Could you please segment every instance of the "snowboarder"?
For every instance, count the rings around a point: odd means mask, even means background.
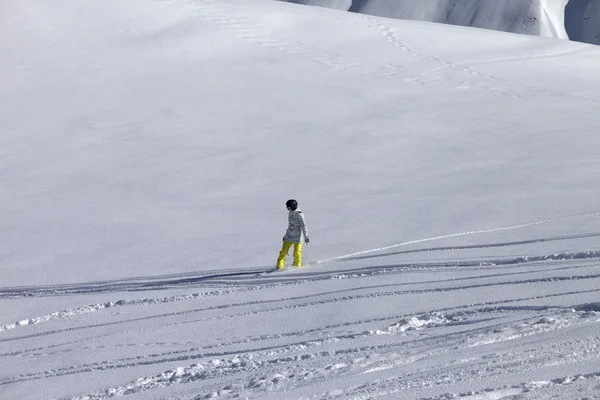
[[[277,269],[283,269],[285,266],[285,260],[292,245],[294,246],[293,259],[293,266],[298,267],[302,267],[302,249],[303,243],[309,243],[309,239],[304,215],[298,207],[298,201],[291,199],[286,202],[286,207],[289,212],[288,221],[289,221],[289,225],[283,240],[283,245],[277,261]]]

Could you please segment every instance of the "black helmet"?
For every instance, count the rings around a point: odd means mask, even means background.
[[[292,210],[296,210],[298,207],[298,203],[296,200],[292,199],[291,199],[286,202],[286,207]]]

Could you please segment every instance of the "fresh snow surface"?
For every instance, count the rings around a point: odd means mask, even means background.
[[[586,44],[446,25],[388,19],[266,0],[53,0],[4,0],[0,8],[0,238],[0,399],[264,399],[600,399],[600,97],[600,48]],[[311,240],[305,254],[310,266],[271,274],[287,222],[286,199],[296,197],[306,214]]]

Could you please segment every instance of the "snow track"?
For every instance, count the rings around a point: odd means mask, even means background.
[[[367,28],[375,27],[388,42],[410,56],[428,62],[437,67],[428,67],[418,72],[401,63],[389,63],[371,62],[357,58],[349,58],[335,54],[333,50],[321,49],[297,40],[286,39],[282,33],[270,31],[245,16],[240,11],[245,4],[237,2],[230,4],[226,1],[204,0],[193,2],[196,15],[212,22],[239,38],[282,53],[299,60],[308,60],[336,72],[344,71],[361,75],[367,77],[400,79],[405,83],[421,85],[440,85],[449,84],[454,89],[462,89],[466,88],[514,98],[556,98],[587,102],[595,105],[600,104],[600,98],[575,96],[514,81],[477,70],[465,65],[461,65],[445,59],[428,55],[413,49],[397,36],[396,32],[384,23],[385,19],[369,16],[363,16]],[[554,52],[552,56],[557,57],[572,54],[570,50],[563,53]],[[442,73],[445,68],[450,68],[451,74]],[[319,14],[318,12],[308,9],[307,13]],[[520,58],[532,60],[536,56]],[[545,54],[538,57],[549,57]]]
[[[15,366],[0,376],[0,390],[100,375],[103,381],[120,381],[119,385],[100,385],[96,390],[52,395],[55,400],[100,400],[126,396],[154,396],[155,391],[170,390],[172,399],[185,400],[209,398],[278,398],[283,392],[287,398],[316,399],[368,399],[401,396],[406,399],[499,398],[514,395],[535,399],[573,387],[584,393],[593,391],[600,378],[595,366],[599,361],[600,336],[594,333],[600,325],[600,303],[587,300],[598,296],[600,250],[585,247],[598,240],[599,232],[577,233],[512,240],[484,241],[486,237],[551,224],[561,224],[579,218],[595,218],[595,213],[411,241],[323,261],[301,269],[277,273],[265,273],[271,268],[233,269],[192,274],[178,274],[78,284],[0,289],[3,300],[62,302],[64,298],[104,300],[0,325],[0,357]],[[455,240],[467,236],[475,237],[477,244],[417,247],[429,242]],[[548,379],[542,382],[527,375],[530,370],[543,370]],[[273,332],[264,321],[282,320],[281,328]],[[332,315],[327,321],[312,321],[313,314]],[[558,252],[534,255],[541,247]],[[562,372],[571,368],[579,372],[569,376]],[[349,311],[363,309],[359,316]],[[485,296],[485,301],[470,301]],[[166,295],[147,296],[155,292]]]
[[[598,252],[590,251],[550,256],[522,257],[513,263],[500,260],[484,263],[467,259],[449,264],[428,262],[399,265],[351,267],[353,262],[366,262],[368,258],[266,276],[259,274],[236,276],[234,271],[224,271],[229,283],[215,277],[216,282],[229,288],[154,298],[133,298],[99,303],[2,325],[1,336],[21,328],[18,333],[0,337],[0,347],[12,343],[10,352],[6,347],[0,356],[17,364],[46,363],[45,368],[24,373],[5,373],[0,378],[0,388],[90,374],[113,374],[123,370],[126,384],[104,387],[88,394],[55,397],[64,400],[99,400],[136,394],[141,396],[176,386],[174,399],[229,398],[236,397],[265,398],[284,390],[294,398],[333,399],[389,398],[400,393],[410,399],[464,398],[473,399],[525,393],[529,396],[572,385],[591,386],[600,379],[598,371],[570,376],[559,375],[559,369],[599,363],[600,336],[591,333],[600,326],[600,303],[575,302],[599,293],[600,274],[596,272]],[[346,313],[328,323],[312,324],[306,316],[331,310],[363,308],[372,301],[389,303],[388,311],[355,317]],[[302,323],[288,323],[277,332],[261,329],[260,322],[295,315]],[[495,245],[431,248],[425,253],[494,251]],[[522,374],[531,368],[546,369],[554,377],[544,383],[522,380]],[[468,302],[447,293],[475,293],[483,289],[492,294],[487,302]],[[418,299],[426,295],[440,298],[438,309],[420,309]],[[597,234],[581,234],[552,239],[563,243],[597,238]],[[210,286],[212,281],[199,279],[181,286],[160,286],[160,290],[183,289],[189,285]],[[505,242],[499,248],[517,249],[540,240]],[[234,325],[241,320],[250,331],[228,334],[224,327]],[[85,318],[93,312],[106,322],[87,323]],[[324,382],[332,382],[341,389],[318,391]],[[413,304],[411,313],[395,311],[402,303]],[[145,316],[122,318],[132,307]],[[523,292],[522,287],[529,287],[530,296],[514,297],[513,291]],[[211,329],[194,339],[185,332]],[[441,279],[434,276],[452,271],[460,275]],[[26,328],[43,323],[49,327],[31,332]],[[450,389],[455,387],[474,387],[468,394]],[[115,295],[122,281],[104,294]],[[86,363],[68,363],[85,355]],[[139,372],[158,369],[162,372],[148,375]],[[107,314],[119,307],[125,314]],[[99,296],[96,290],[87,292],[84,296]],[[293,395],[298,390],[312,395]],[[493,384],[503,378],[507,385]],[[151,340],[170,336],[173,340]],[[70,327],[59,328],[62,320]],[[416,248],[409,255],[422,254]],[[71,340],[74,331],[79,339]]]
[[[209,292],[195,293],[177,296],[131,300],[120,300],[94,304],[71,309],[62,310],[39,317],[28,318],[12,323],[0,325],[0,332],[59,319],[64,319],[105,309],[128,306],[146,306],[156,304],[184,301],[191,301],[216,296],[234,295],[251,290],[265,290],[280,286],[306,284],[315,281],[334,279],[352,279],[400,272],[415,269],[431,268],[437,266],[434,264],[414,265],[395,265],[366,268],[359,270],[351,270],[340,273],[324,272],[303,275],[299,275],[299,279],[290,281],[273,279],[273,283],[268,284],[264,283],[248,288],[243,288],[236,290],[222,290]],[[514,259],[499,259],[482,261],[466,261],[456,262],[451,265],[438,264],[437,267],[447,269],[453,267],[474,267],[483,265],[496,266],[502,266],[553,260],[573,260],[600,259],[600,250],[574,253],[561,253],[550,255],[521,257]],[[539,282],[584,279],[598,279],[599,274],[585,275],[547,276],[542,279],[538,279],[506,282],[502,284],[535,283]],[[273,299],[248,303],[229,304],[171,314],[162,315],[165,317],[233,307],[272,303]],[[410,293],[410,291],[393,291],[395,292],[378,293],[377,297]],[[303,299],[307,296],[300,296],[281,299],[276,301],[293,301]],[[446,290],[458,290],[483,286],[463,286]],[[346,297],[327,300],[335,302],[346,300]],[[243,285],[243,282],[230,281],[226,284]],[[496,274],[492,276],[509,275],[515,275],[512,273],[506,274]],[[433,252],[434,248],[420,251]],[[316,303],[308,303],[303,306],[311,306]],[[442,248],[438,250],[457,249],[455,248]],[[384,286],[405,286],[406,284]],[[568,269],[562,266],[559,270]],[[237,276],[232,272],[229,276]],[[442,289],[434,289],[431,291],[437,291]],[[150,318],[156,318],[161,316],[153,316]],[[589,237],[588,234],[581,237]]]
[[[536,350],[497,353],[471,358],[465,355],[470,348],[493,345],[503,341],[524,342],[536,337],[580,329],[592,329],[600,324],[600,310],[596,305],[596,311],[513,309],[498,309],[476,310],[449,315],[433,313],[404,319],[382,331],[369,331],[290,343],[280,346],[259,347],[227,353],[206,352],[198,353],[199,349],[191,349],[182,353],[153,354],[147,359],[120,359],[89,365],[75,365],[63,370],[46,371],[39,375],[17,376],[10,380],[0,381],[0,385],[22,381],[111,369],[129,368],[137,366],[206,359],[210,360],[165,371],[157,375],[140,378],[126,385],[107,388],[89,395],[69,399],[104,399],[171,386],[202,381],[207,388],[204,393],[197,393],[194,398],[256,394],[290,385],[305,385],[314,381],[376,373],[443,356],[450,357],[459,368],[452,372],[454,383],[475,376],[479,379],[491,379],[505,373],[515,364],[521,367],[555,365],[556,354],[571,354],[562,360],[560,365],[588,361],[597,362],[599,356],[597,350],[599,336],[567,341],[545,349],[543,355]],[[418,375],[414,374],[400,378],[387,378],[349,389],[342,393],[323,393],[314,398],[361,398],[356,396],[386,396],[423,385],[423,381],[432,382],[432,386],[442,386],[451,379],[440,380],[441,374],[447,374],[436,365],[423,369]],[[366,346],[354,346],[370,335],[401,336],[397,342]],[[474,325],[471,329],[442,334],[433,332],[423,338],[416,336],[405,336],[405,332],[453,328]],[[599,379],[596,372],[572,379]],[[497,321],[510,321],[481,327],[488,318]],[[554,384],[566,384],[571,382],[566,378],[553,380]],[[535,313],[534,317],[515,319],[511,312],[522,316]],[[232,384],[214,384],[217,379],[231,380]],[[321,350],[325,346],[334,346],[338,350]]]

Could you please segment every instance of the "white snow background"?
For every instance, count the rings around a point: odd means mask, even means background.
[[[0,399],[191,399],[214,398],[293,399],[600,399],[600,74],[600,47],[581,43],[470,28],[384,18],[266,0],[54,0],[4,0],[0,6]],[[312,244],[306,247],[307,267],[271,274],[287,223],[286,199],[297,197],[307,219]]]

